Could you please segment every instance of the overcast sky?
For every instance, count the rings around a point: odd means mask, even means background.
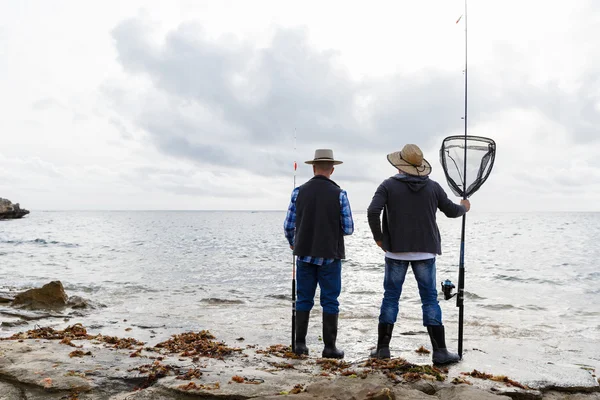
[[[308,179],[313,171],[303,161],[311,159],[316,148],[330,147],[342,163],[331,177],[347,190],[353,211],[364,211],[380,181],[395,173],[385,156],[410,142],[420,145],[433,167],[432,178],[438,180],[451,196],[437,155],[443,137],[463,133],[464,20],[456,24],[465,3],[456,0],[388,1],[167,1],[0,1],[0,195],[31,209],[286,209],[293,182],[293,160],[299,161],[298,184]],[[472,197],[473,211],[600,210],[600,1],[510,1],[472,1],[469,5],[469,134],[494,138],[498,149],[496,163],[488,182]]]

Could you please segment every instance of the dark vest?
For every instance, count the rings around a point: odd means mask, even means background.
[[[339,259],[345,259],[345,251],[343,233],[341,225],[341,214],[340,199],[341,188],[333,181],[323,176],[318,175],[299,187],[299,191],[296,202],[296,227],[294,245],[294,255]]]

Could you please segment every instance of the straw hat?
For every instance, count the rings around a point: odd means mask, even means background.
[[[422,176],[428,176],[431,172],[432,168],[428,161],[423,158],[423,154],[421,150],[417,145],[411,144],[406,144],[401,151],[395,152],[387,155],[387,158],[390,163],[399,170],[409,175]]]
[[[334,165],[342,164],[344,162],[337,160],[335,160],[333,156],[333,151],[330,149],[316,149],[315,152],[314,158],[313,160],[305,161],[306,164],[312,164],[310,165],[320,162],[333,162]]]

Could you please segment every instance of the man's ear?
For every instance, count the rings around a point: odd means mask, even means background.
[[[331,173],[332,175],[335,169],[335,167],[332,167]]]

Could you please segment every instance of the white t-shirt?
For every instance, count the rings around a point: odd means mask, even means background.
[[[385,257],[396,260],[409,261],[415,261],[431,259],[436,257],[436,255],[432,253],[418,252],[401,252],[395,253],[387,251],[385,254]]]

